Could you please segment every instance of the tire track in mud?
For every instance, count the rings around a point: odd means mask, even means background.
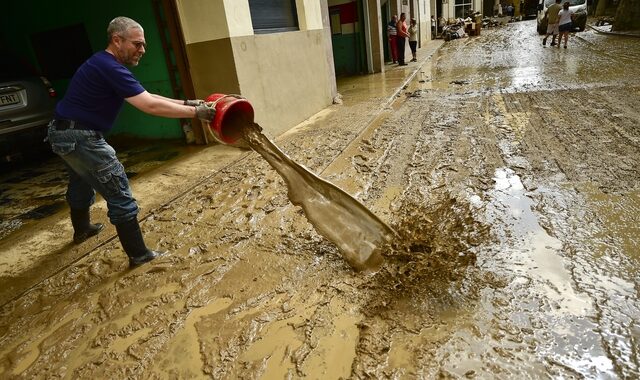
[[[496,110],[496,118],[488,123],[496,126],[499,131],[497,138],[507,169],[496,170],[496,191],[494,195],[499,203],[488,207],[495,226],[505,226],[499,233],[500,239],[513,247],[503,246],[498,273],[510,279],[504,293],[506,302],[499,312],[503,316],[497,318],[499,330],[520,332],[508,340],[522,343],[526,342],[528,355],[517,354],[513,357],[532,364],[523,368],[533,377],[537,373],[563,374],[567,376],[579,376],[594,369],[588,358],[592,354],[605,354],[596,348],[586,354],[572,350],[576,345],[597,346],[598,336],[592,333],[595,326],[589,319],[591,307],[589,299],[575,288],[575,280],[565,268],[567,261],[562,252],[563,243],[549,226],[544,224],[544,217],[534,211],[538,209],[538,189],[527,175],[533,166],[552,173],[552,181],[557,180],[560,170],[555,168],[556,160],[547,161],[548,151],[557,142],[546,136],[546,124],[529,117],[523,110],[544,107],[547,93],[542,93],[543,103],[535,102],[537,93],[530,92],[519,94],[497,94],[492,97],[492,105]],[[538,151],[526,153],[523,147],[536,146]],[[513,315],[521,315],[518,319],[501,327],[503,321],[513,320]],[[509,104],[525,105],[522,107],[508,107]],[[500,211],[506,205],[507,215]],[[607,371],[602,366],[598,371]]]

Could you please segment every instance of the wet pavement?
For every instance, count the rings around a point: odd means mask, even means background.
[[[0,167],[0,182],[2,186],[0,190],[0,204],[3,208],[0,212],[0,240],[27,226],[34,220],[40,220],[63,210],[66,206],[65,196],[67,179],[66,172],[63,162],[49,151],[33,151],[24,154],[23,160],[15,162],[3,163]],[[139,175],[144,174],[182,155],[197,151],[197,147],[188,146],[179,141],[144,141],[119,138],[123,141],[112,142],[121,161],[126,166],[128,178],[132,179]]]
[[[111,229],[75,248],[67,244],[72,234],[64,209],[24,227],[1,240],[0,374],[3,378],[124,376],[136,378],[635,378],[640,375],[639,327],[640,145],[640,85],[629,79],[640,77],[640,39],[610,36],[588,31],[571,36],[568,49],[543,47],[532,20],[482,32],[482,36],[430,45],[420,51],[422,67],[392,68],[384,74],[340,81],[339,88],[345,103],[332,106],[275,140],[297,162],[356,197],[401,236],[385,253],[381,269],[374,273],[359,273],[348,266],[335,246],[319,235],[287,197],[286,184],[257,153],[219,146],[187,154],[133,181],[135,195],[143,204],[142,228],[151,248],[169,251],[165,256],[135,270],[126,270],[127,260]],[[105,221],[104,204],[94,207],[94,220]]]

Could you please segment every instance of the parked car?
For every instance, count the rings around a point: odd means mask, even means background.
[[[44,140],[49,122],[53,117],[57,93],[47,78],[40,76],[24,61],[5,51],[0,51],[0,98],[0,161],[10,161],[14,160],[26,151],[45,147]]]
[[[574,30],[584,31],[586,27],[587,15],[587,0],[562,0],[561,5],[566,1],[569,1],[571,10],[575,13],[575,17],[573,23]],[[555,0],[539,0],[537,18],[537,30],[539,34],[545,34],[547,29],[547,23],[546,12],[548,7],[555,3]]]

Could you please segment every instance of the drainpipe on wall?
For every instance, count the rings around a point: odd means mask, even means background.
[[[371,30],[369,18],[370,17],[368,0],[363,0],[362,3],[363,5],[365,37],[365,51],[367,62],[367,69],[369,74],[374,74],[373,64],[373,60],[371,40]]]

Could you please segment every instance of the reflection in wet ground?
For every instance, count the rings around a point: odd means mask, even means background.
[[[567,268],[568,264],[562,257],[563,244],[558,238],[551,236],[541,226],[537,215],[534,211],[535,201],[528,196],[519,177],[512,169],[498,168],[495,175],[495,188],[491,195],[493,199],[488,208],[488,220],[494,225],[510,225],[501,232],[509,234],[508,238],[502,235],[501,240],[515,242],[513,246],[506,248],[507,263],[516,284],[530,287],[529,291],[543,302],[553,305],[553,310],[546,313],[549,320],[553,320],[554,345],[543,344],[544,337],[540,335],[541,344],[540,351],[562,364],[580,373],[594,372],[613,375],[613,362],[607,357],[607,353],[599,344],[599,336],[595,331],[598,325],[589,320],[595,316],[596,311],[590,298],[585,294],[574,289],[572,274]],[[576,346],[582,347],[581,351],[573,351]],[[532,302],[530,297],[524,304]],[[525,306],[523,310],[529,309]]]

